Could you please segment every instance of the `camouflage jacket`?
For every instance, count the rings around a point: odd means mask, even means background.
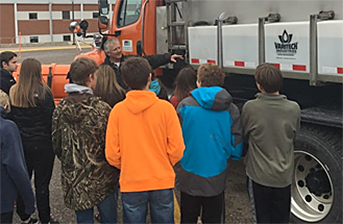
[[[106,127],[109,113],[111,109],[109,105],[93,95],[86,93],[72,93],[68,96],[60,101],[53,114],[52,131],[53,148],[55,153],[60,160],[62,168],[61,177],[65,203],[67,207],[76,210],[85,210],[93,207],[103,200],[118,187],[119,170],[109,165],[105,158],[104,152]]]

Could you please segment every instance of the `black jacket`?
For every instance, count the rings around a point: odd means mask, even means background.
[[[2,68],[0,68],[1,73],[0,74],[0,79],[1,77],[0,84],[0,89],[9,94],[9,90],[16,82],[14,78],[11,73],[6,70]]]
[[[147,56],[142,57],[146,59],[147,59],[153,70],[154,69],[155,69],[170,62],[171,55],[170,53],[167,53],[163,54],[159,54]],[[102,65],[105,64],[110,66],[114,69],[116,76],[118,82],[120,86],[126,90],[130,89],[129,88],[124,82],[120,73],[120,67],[119,65],[119,67],[114,63],[109,60],[111,59],[107,56],[105,60]],[[120,64],[121,65],[127,58],[132,57],[140,57],[137,55],[123,55],[121,59]]]
[[[39,102],[37,98],[36,103],[36,107],[31,107],[27,108],[12,106],[10,116],[15,122],[18,126],[20,131],[23,142],[30,141],[28,142],[37,141],[42,141],[51,140],[51,136],[52,116],[55,106],[52,94],[47,92],[43,101]]]

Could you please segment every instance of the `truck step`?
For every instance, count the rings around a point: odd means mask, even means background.
[[[171,3],[184,2],[188,0],[167,0],[165,1],[168,5],[168,3]]]
[[[170,47],[169,45],[169,50],[186,50],[186,45],[171,45]]]
[[[185,21],[180,21],[176,22],[172,22],[167,25],[171,27],[184,26],[185,25]]]

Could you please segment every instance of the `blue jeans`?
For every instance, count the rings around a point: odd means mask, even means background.
[[[110,195],[97,205],[100,215],[100,223],[105,224],[113,224],[117,223],[117,208],[118,190],[116,190],[116,191],[110,194]],[[94,208],[90,208],[90,209],[78,211],[75,211],[78,224],[85,224],[94,223]]]
[[[153,223],[167,223],[174,224],[174,210],[173,189],[167,189],[165,190],[159,190],[139,192],[122,192],[121,194],[123,209],[123,223],[146,223],[147,209],[148,201],[150,205],[150,209],[151,221]]]

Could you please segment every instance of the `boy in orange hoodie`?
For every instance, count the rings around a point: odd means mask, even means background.
[[[110,114],[107,128],[105,154],[109,163],[121,170],[120,178],[119,182],[122,195],[123,213],[123,223],[146,223],[147,207],[149,202],[152,223],[174,223],[173,210],[174,210],[173,193],[175,175],[173,166],[182,158],[184,147],[180,124],[174,108],[169,102],[159,99],[154,92],[148,91],[152,76],[152,70],[146,59],[135,57],[125,61],[121,68],[121,73],[125,82],[132,90],[127,93],[125,100],[115,105]]]

